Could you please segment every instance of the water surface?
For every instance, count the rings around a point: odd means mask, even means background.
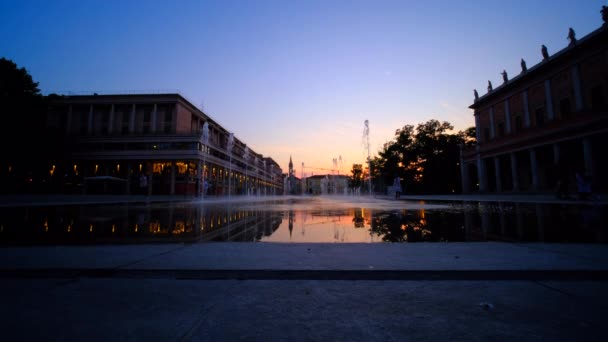
[[[4,245],[34,245],[155,243],[179,242],[192,243],[223,241],[254,242],[282,242],[361,243],[494,241],[582,243],[608,243],[606,206],[583,204],[545,204],[500,202],[426,201],[400,201],[362,197],[333,197],[311,196],[307,197],[276,197],[269,199],[236,198],[229,201],[198,200],[185,202],[78,205],[56,205],[25,207],[0,207],[0,243]]]

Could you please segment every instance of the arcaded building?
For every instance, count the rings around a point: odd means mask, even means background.
[[[47,126],[64,134],[66,141],[66,149],[64,159],[48,161],[48,184],[60,184],[65,191],[88,193],[110,193],[160,195],[267,195],[283,193],[282,170],[274,160],[250,149],[247,145],[179,94],[140,94],[136,95],[109,95],[59,96],[52,101],[47,116]]]
[[[591,174],[594,191],[603,192],[607,190],[608,161],[603,147],[608,139],[608,30],[606,7],[602,10],[604,25],[582,38],[576,38],[574,30],[569,29],[566,47],[551,55],[543,44],[539,52],[543,57],[542,61],[529,68],[521,59],[521,72],[511,79],[503,70],[503,83],[494,89],[489,81],[486,95],[479,96],[476,90],[474,103],[469,107],[474,111],[477,142],[476,147],[461,150],[461,167],[463,192],[526,192],[535,193],[550,192],[555,190],[559,168],[568,175],[571,191],[575,193],[575,172]]]

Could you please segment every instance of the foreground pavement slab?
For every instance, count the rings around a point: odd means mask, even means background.
[[[44,340],[81,341],[138,341],[143,340],[166,341],[327,341],[484,341],[491,340],[546,341],[573,341],[584,337],[585,342],[605,340],[605,318],[608,313],[608,296],[605,282],[461,281],[324,281],[228,280],[214,281],[159,279],[96,279],[80,278],[67,281],[63,279],[4,279],[0,285],[0,327],[5,340],[36,341]]]

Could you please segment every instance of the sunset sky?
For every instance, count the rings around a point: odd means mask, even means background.
[[[501,73],[504,68],[511,78],[520,72],[520,58],[526,59],[528,69],[541,60],[540,45],[546,45],[550,55],[567,46],[568,27],[572,27],[579,39],[602,25],[600,10],[608,1],[598,0],[486,1],[354,1],[221,0],[217,1],[24,1],[0,1],[0,55],[27,69],[44,93],[90,93],[179,92],[257,152],[275,159],[286,173],[290,154],[300,177],[303,162],[305,175],[327,173],[336,166],[342,174],[349,173],[353,163],[364,163],[367,155],[363,142],[364,121],[369,119],[369,135],[372,155],[393,138],[395,130],[407,124],[415,125],[434,119],[451,122],[458,131],[474,125],[472,111],[467,107],[473,102],[473,88],[485,95],[488,79],[496,87],[502,83]]]

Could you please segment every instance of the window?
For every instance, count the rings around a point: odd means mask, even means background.
[[[566,118],[571,116],[571,106],[569,98],[565,98],[561,100],[560,101],[560,111],[562,118]]]
[[[129,131],[129,125],[130,113],[126,110],[125,109],[122,113],[121,130],[121,131],[123,134],[127,134]]]
[[[173,121],[173,112],[166,112],[165,115],[164,128],[164,132],[167,133],[172,133]]]
[[[498,123],[498,137],[500,137],[504,136],[505,133],[504,124],[505,123],[502,122]]]
[[[143,122],[142,131],[144,134],[150,132],[150,122],[151,114],[149,110],[146,110],[143,114]]]
[[[543,107],[536,109],[535,114],[536,122],[536,126],[539,127],[543,126],[545,121],[545,118],[544,107]]]
[[[518,131],[522,130],[523,126],[522,118],[520,114],[517,114],[515,117],[515,127],[516,131]]]
[[[591,106],[593,110],[599,110],[604,108],[605,106],[605,102],[604,98],[603,87],[600,85],[593,87],[591,90]]]

